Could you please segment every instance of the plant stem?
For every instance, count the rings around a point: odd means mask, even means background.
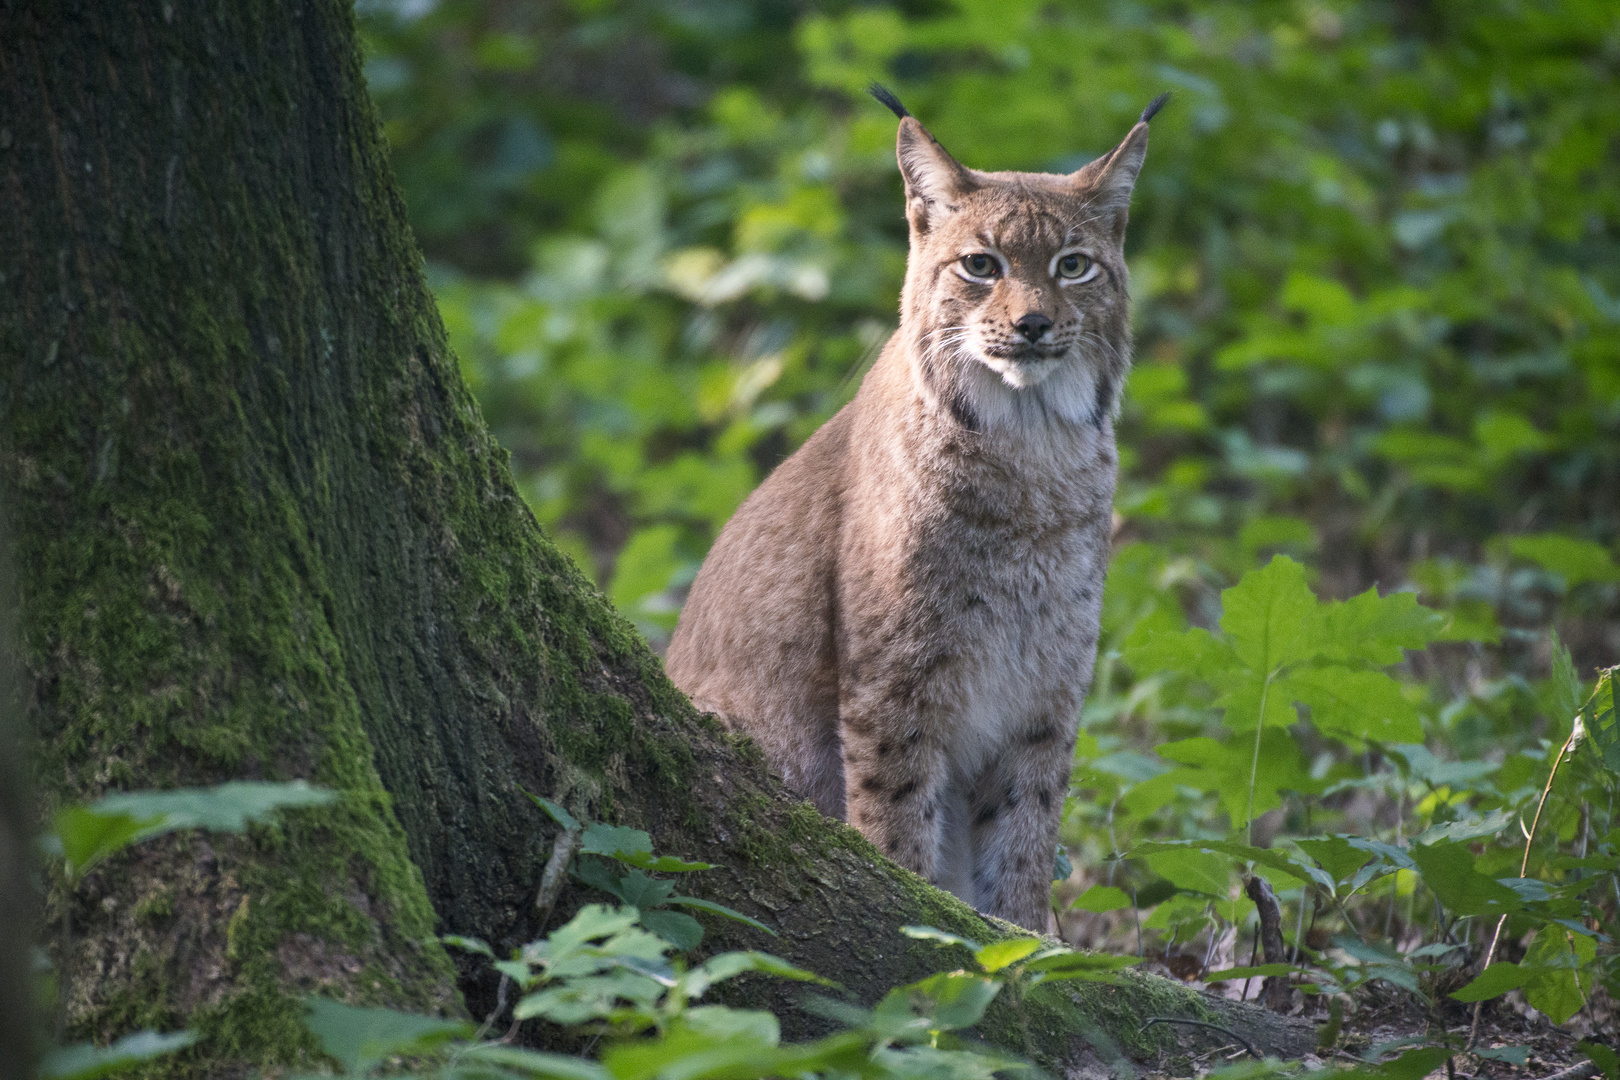
[[[1570,734],[1556,756],[1541,794],[1531,826],[1526,836],[1519,877],[1523,878],[1526,874],[1532,846],[1543,810],[1548,799],[1561,764],[1572,750],[1583,732],[1581,717],[1577,715]],[[1481,966],[1481,970],[1488,968],[1494,956],[1507,915],[1503,914],[1498,920],[1490,943]],[[1480,1017],[1484,1000],[1476,1003],[1468,1042],[1465,1049],[1471,1049],[1477,1038]]]
[[[1275,674],[1275,670],[1268,674],[1262,689],[1257,720],[1256,735],[1251,764],[1251,770],[1248,787],[1248,796],[1246,828],[1249,846],[1254,846],[1253,824],[1254,818],[1254,797],[1257,780],[1258,762],[1261,746],[1261,737],[1263,733],[1266,705],[1270,684]]]

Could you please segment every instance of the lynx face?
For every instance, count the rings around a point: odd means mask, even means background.
[[[917,343],[918,377],[969,428],[1053,419],[1098,424],[1112,414],[1128,363],[1127,275],[1122,250],[1129,196],[1145,151],[1146,124],[1111,152],[1076,173],[1065,175],[978,171],[962,167],[909,116],[900,130],[900,158],[907,189],[911,244],[901,318]]]

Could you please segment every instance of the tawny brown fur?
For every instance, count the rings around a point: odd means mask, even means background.
[[[1125,268],[1121,251],[1130,193],[1146,149],[1147,124],[1139,122],[1116,149],[1073,175],[977,172],[959,165],[908,115],[897,139],[912,237],[899,326],[852,401],[767,479],[726,526],[697,577],[668,652],[668,673],[698,704],[754,738],[788,785],[831,816],[846,818],[891,857],[985,911],[1037,930],[1048,927],[1051,873],[1080,707],[1092,675],[1117,467],[1111,416],[1130,361]],[[1096,265],[1089,280],[1059,276],[1057,257],[1077,253],[1065,269]]]

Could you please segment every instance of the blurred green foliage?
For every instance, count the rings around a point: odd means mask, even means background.
[[[1307,725],[1283,701],[1231,721],[1233,747],[1266,749],[1258,833],[1359,832],[1398,844],[1427,828],[1533,807],[1574,715],[1546,630],[1556,623],[1581,675],[1620,656],[1620,8],[1608,0],[1103,0],[910,0],[889,4],[722,0],[359,0],[370,81],[453,344],[539,520],[658,645],[709,543],[759,479],[843,404],[894,324],[906,244],[890,114],[860,93],[870,79],[886,81],[957,157],[979,168],[1072,169],[1117,141],[1152,95],[1170,88],[1135,198],[1129,242],[1138,351],[1121,421],[1120,531],[1106,599],[1105,634],[1064,835],[1091,881],[1173,898],[1149,920],[1171,943],[1187,921],[1242,922],[1246,906],[1117,858],[1142,837],[1220,837],[1243,826],[1248,808],[1226,791],[1162,779],[1194,771],[1174,750],[1226,737],[1196,672],[1138,656],[1151,637],[1222,624],[1221,590],[1276,553],[1293,556],[1324,600],[1407,589],[1438,613],[1421,652],[1359,657],[1351,675],[1388,706],[1388,729],[1347,738],[1326,721],[1335,687],[1317,680]],[[1613,776],[1590,764],[1565,769],[1541,835],[1586,859],[1611,845]],[[1360,896],[1394,941],[1403,922],[1422,921],[1413,871],[1396,862]],[[1508,831],[1479,858],[1492,878],[1517,872],[1519,841]],[[1289,919],[1291,940],[1303,933],[1308,886],[1294,881]],[[1232,767],[1255,784],[1247,748]]]

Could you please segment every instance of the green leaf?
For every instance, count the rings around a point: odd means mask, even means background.
[[[567,809],[552,801],[525,791],[524,794],[548,815],[552,820],[565,829],[571,831],[581,831],[584,827]]]
[[[644,911],[664,905],[672,896],[674,888],[673,882],[654,879],[649,877],[639,869],[634,869],[618,880],[618,895],[624,902]]]
[[[122,1037],[108,1047],[98,1047],[90,1043],[79,1043],[55,1049],[45,1055],[38,1065],[39,1080],[94,1080],[135,1064],[171,1054],[195,1044],[199,1037],[195,1032],[185,1031],[163,1034],[150,1030],[145,1030]]]
[[[1405,649],[1422,649],[1439,637],[1447,622],[1446,615],[1419,604],[1415,593],[1396,591],[1381,599],[1374,588],[1349,599],[1323,605],[1319,612],[1316,634],[1323,658],[1344,662],[1360,661],[1385,666],[1402,662]]]
[[[718,915],[744,924],[774,936],[779,936],[776,932],[766,925],[731,908],[708,900],[685,896],[672,896],[668,902]]]
[[[1304,969],[1285,963],[1269,963],[1245,967],[1239,967],[1207,972],[1200,977],[1203,982],[1215,982],[1262,977],[1285,976]]]
[[[1369,854],[1363,849],[1353,846],[1346,837],[1337,835],[1294,840],[1294,843],[1308,854],[1337,882],[1342,882],[1368,862]]]
[[[1144,855],[1143,859],[1156,874],[1171,881],[1180,889],[1226,898],[1230,891],[1231,868],[1229,859],[1223,855],[1189,848],[1156,850]]]
[[[1406,852],[1421,870],[1424,882],[1452,915],[1500,914],[1519,910],[1524,903],[1514,890],[1477,871],[1474,857],[1465,843],[1445,842],[1437,844],[1413,847]]]
[[[614,856],[620,861],[632,866],[642,869],[665,873],[682,873],[712,869],[716,865],[703,862],[687,861],[674,856],[666,855],[654,857],[647,853],[629,852]]]
[[[465,1059],[519,1070],[525,1075],[550,1080],[613,1080],[613,1074],[601,1065],[579,1057],[518,1048],[495,1042],[483,1042],[467,1048],[462,1055]]]
[[[124,813],[104,813],[76,804],[65,805],[57,814],[53,827],[53,835],[66,862],[69,876],[75,880],[104,858],[161,828],[165,819],[161,816],[139,817]]]
[[[1597,686],[1586,708],[1586,728],[1591,744],[1610,773],[1620,777],[1620,689],[1616,685],[1615,674],[1618,669],[1610,668],[1600,674]]]
[[[493,959],[494,954],[490,946],[485,942],[475,937],[456,935],[442,935],[437,938],[442,944],[489,957]]]
[[[405,1013],[391,1009],[355,1007],[327,998],[305,998],[306,1011],[305,1025],[319,1040],[323,1052],[340,1063],[348,1074],[361,1074],[391,1055],[426,1053],[451,1040],[472,1037],[474,1026],[465,1021]]]
[[[1490,965],[1470,982],[1450,995],[1454,999],[1463,1002],[1474,1002],[1493,998],[1522,986],[1526,976],[1517,963],[1497,962]]]
[[[1205,629],[1193,628],[1183,631],[1149,631],[1127,643],[1124,658],[1138,678],[1161,672],[1170,672],[1210,680],[1228,671],[1241,669],[1241,664],[1232,649]]]
[[[900,928],[901,932],[907,936],[920,940],[929,940],[945,944],[959,945],[975,953],[982,947],[976,941],[928,926],[907,925]]]
[[[1055,852],[1053,875],[1053,881],[1066,881],[1073,873],[1073,865],[1065,850],[1060,845]]]
[[[1118,982],[1116,972],[1140,963],[1140,958],[1126,955],[1112,955],[1077,951],[1064,946],[1047,948],[1025,963],[1024,969],[1030,976],[1032,984],[1050,981],[1075,981]]]
[[[627,861],[634,856],[645,856],[650,859],[652,850],[652,841],[650,835],[642,830],[596,823],[586,828],[581,838],[580,853],[602,855],[622,861]]]
[[[1317,600],[1306,582],[1303,566],[1284,556],[1275,556],[1264,568],[1247,572],[1237,585],[1223,591],[1220,626],[1232,639],[1234,653],[1252,670],[1263,676],[1289,663],[1310,658],[1319,650],[1315,637]]]
[[[1585,690],[1577,673],[1570,653],[1560,640],[1554,628],[1551,632],[1553,707],[1555,714],[1553,718],[1559,725],[1568,722],[1580,712]]]
[[[975,957],[983,970],[993,973],[1024,959],[1042,948],[1043,943],[1040,938],[1026,937],[1014,937],[990,943],[976,951]]]
[[[1528,1060],[1529,1048],[1524,1046],[1509,1046],[1482,1048],[1476,1046],[1471,1052],[1476,1056],[1487,1059],[1500,1061],[1514,1065],[1523,1066]]]
[[[1408,1051],[1393,1061],[1376,1066],[1365,1071],[1375,1076],[1389,1080],[1421,1080],[1443,1066],[1446,1060],[1452,1056],[1452,1052],[1445,1047],[1427,1046]]]
[[[704,932],[702,925],[695,919],[683,913],[665,910],[650,910],[641,912],[640,920],[643,926],[679,950],[688,951],[696,948],[703,938]]]
[[[1367,740],[1382,742],[1419,742],[1424,736],[1417,709],[1405,698],[1400,684],[1382,672],[1335,667],[1302,668],[1289,674],[1273,692],[1284,700],[1296,700],[1310,708],[1311,723],[1325,735],[1357,745]]]
[[[750,950],[723,953],[711,958],[682,977],[690,997],[700,997],[710,986],[745,973],[760,973],[793,981],[806,982],[837,988],[838,984],[815,973],[795,966],[771,954]]]
[[[1132,901],[1128,894],[1116,887],[1101,885],[1094,885],[1081,894],[1072,904],[1071,908],[1100,913],[1132,907]]]
[[[1571,933],[1564,927],[1551,924],[1540,927],[1521,966],[1528,971],[1523,987],[1526,1000],[1556,1025],[1563,1024],[1585,1005],[1595,979],[1596,941],[1590,937]]]
[[[297,780],[289,783],[231,782],[210,788],[191,788],[111,794],[87,806],[67,805],[58,812],[52,831],[72,877],[80,876],[100,860],[130,844],[184,828],[202,828],[217,831],[240,832],[251,822],[262,821],[278,809],[324,805],[336,800],[336,793]]]
[[[878,1011],[894,1012],[900,1009],[908,1010],[927,1020],[931,1028],[939,1030],[953,1030],[971,1026],[980,1020],[985,1010],[1002,988],[1001,981],[986,976],[966,973],[941,973],[911,984],[891,990],[879,1004]]]
[[[1620,1056],[1610,1047],[1591,1041],[1583,1041],[1577,1044],[1577,1049],[1586,1054],[1589,1059],[1600,1068],[1607,1080],[1620,1080]]]
[[[1620,568],[1606,548],[1589,540],[1548,533],[1544,534],[1512,537],[1508,543],[1509,551],[1514,557],[1533,562],[1561,576],[1570,587],[1590,582],[1607,582],[1620,581]]]
[[[200,828],[214,831],[241,832],[251,823],[262,822],[278,810],[329,805],[339,797],[335,791],[312,786],[301,779],[289,782],[234,781],[208,788],[188,788],[107,795],[90,806],[91,811],[106,814],[124,814],[141,818],[163,818],[162,831],[186,828]]]

